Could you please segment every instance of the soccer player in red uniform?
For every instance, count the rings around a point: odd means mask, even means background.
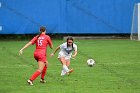
[[[46,58],[47,45],[48,47],[48,44],[51,49],[53,48],[52,42],[49,36],[47,35],[46,34],[46,29],[43,25],[41,28],[40,26],[40,34],[36,36],[28,43],[22,48],[20,49],[19,54],[20,55],[21,55],[24,49],[31,45],[36,44],[36,48],[34,52],[34,57],[35,59],[38,63],[38,69],[35,71],[27,82],[30,84],[28,85],[33,85],[33,81],[41,74],[41,78],[40,82],[43,83],[47,82],[44,80],[44,79],[46,72],[48,64],[48,62]]]

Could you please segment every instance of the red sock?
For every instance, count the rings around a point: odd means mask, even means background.
[[[30,78],[31,81],[35,80],[40,74],[41,72],[37,70],[35,73],[34,71],[34,73]]]
[[[45,79],[44,78],[46,74],[47,66],[45,64],[45,68],[44,66],[42,73],[41,74],[41,79]]]

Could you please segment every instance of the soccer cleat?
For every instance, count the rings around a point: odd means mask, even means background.
[[[67,72],[67,75],[71,75],[69,74],[71,73],[75,70],[73,68],[71,69]]]
[[[41,78],[40,83],[46,83],[46,82],[43,78],[42,80]]]
[[[67,73],[62,74],[62,72],[60,76],[65,76]]]
[[[31,80],[27,80],[27,82],[29,85],[33,85],[33,82]]]

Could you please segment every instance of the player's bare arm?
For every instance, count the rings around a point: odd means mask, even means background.
[[[52,54],[51,52],[51,56],[50,54],[51,57],[55,55],[54,54],[60,49],[59,45]]]
[[[74,51],[74,55],[73,53],[72,57],[76,57],[77,53],[77,51]]]
[[[51,44],[48,46],[52,49],[53,49],[53,45]]]
[[[32,42],[28,42],[30,43],[27,43],[24,47],[20,49],[19,54],[20,56],[22,54],[24,49],[25,49],[32,44]]]

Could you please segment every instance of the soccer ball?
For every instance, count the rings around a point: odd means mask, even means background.
[[[89,59],[87,60],[87,64],[89,67],[93,67],[91,66],[95,65],[95,60],[91,59]]]

